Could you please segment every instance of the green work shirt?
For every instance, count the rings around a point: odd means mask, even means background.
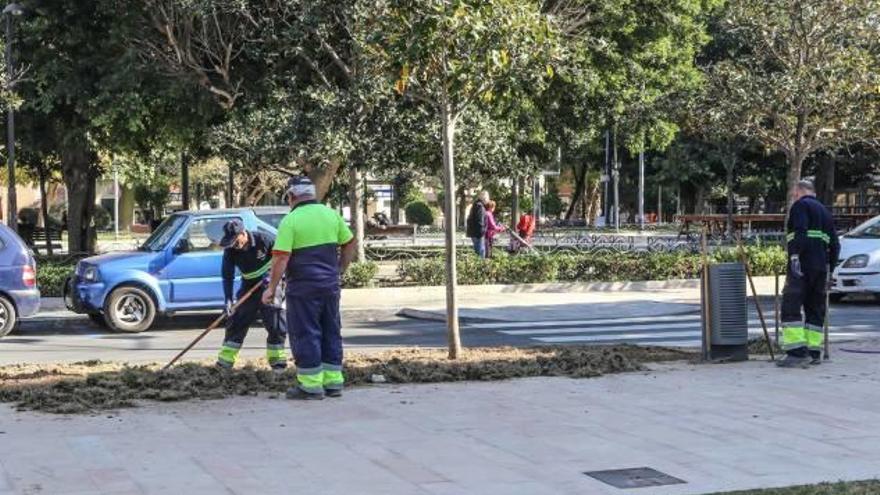
[[[296,296],[329,294],[338,292],[340,288],[339,259],[339,247],[352,241],[353,235],[345,221],[336,211],[315,201],[308,201],[299,204],[283,219],[279,226],[273,252],[290,254],[291,258],[287,266],[287,296]]]

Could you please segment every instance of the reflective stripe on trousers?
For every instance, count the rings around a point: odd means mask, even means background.
[[[325,363],[322,363],[323,373],[323,388],[330,390],[339,390],[343,388],[344,383],[343,366]]]
[[[324,389],[323,384],[323,370],[320,366],[316,368],[297,368],[297,380],[300,388],[304,391],[310,393],[322,394]]]
[[[232,367],[237,360],[238,355],[240,351],[241,344],[227,341],[221,347],[217,360],[218,364],[224,367]]]

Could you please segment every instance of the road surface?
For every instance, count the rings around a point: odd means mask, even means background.
[[[136,362],[167,361],[213,320],[214,314],[179,315],[162,320],[154,330],[139,334],[115,333],[97,326],[84,317],[64,311],[51,311],[21,322],[20,329],[0,340],[0,365],[24,362],[65,362],[95,359]],[[462,339],[465,346],[513,346],[626,343],[698,347],[700,343],[699,312],[689,311],[659,316],[581,318],[577,320],[540,318],[539,313],[535,321],[500,322],[463,320]],[[343,315],[344,338],[348,349],[384,349],[401,346],[446,346],[445,324],[441,322],[398,317],[392,310],[365,311],[345,311]],[[880,304],[869,302],[839,303],[832,307],[832,341],[838,342],[880,335]],[[220,345],[224,334],[221,328],[207,337],[187,356],[193,359],[212,358]],[[242,353],[243,357],[258,357],[263,354],[265,333],[258,323],[247,338]],[[761,335],[760,324],[753,307],[750,312],[750,334]],[[766,316],[771,333],[774,327],[772,307],[766,307]]]

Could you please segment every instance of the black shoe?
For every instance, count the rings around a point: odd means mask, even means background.
[[[343,393],[342,394],[342,389],[324,389],[324,392],[325,396],[333,398],[338,398],[342,397]]]
[[[286,395],[287,399],[296,400],[323,400],[325,393],[310,393],[305,391],[298,387],[292,387],[287,390]]]
[[[808,364],[811,366],[817,366],[822,364],[822,360],[821,357],[812,357]]]
[[[788,368],[807,368],[809,365],[809,358],[805,357],[799,357],[790,355],[786,355],[786,357],[776,363],[777,367]]]

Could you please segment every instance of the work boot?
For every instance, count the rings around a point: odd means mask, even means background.
[[[328,389],[324,389],[325,396],[333,398],[338,398],[342,397],[342,389]]]
[[[783,368],[807,368],[809,365],[809,358],[805,357],[794,356],[789,354],[786,357],[779,361],[777,361],[777,366]]]
[[[286,393],[287,399],[294,400],[323,400],[325,393],[312,393],[306,392],[297,386],[288,389]]]

